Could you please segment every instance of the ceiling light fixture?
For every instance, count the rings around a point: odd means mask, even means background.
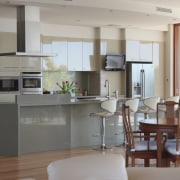
[[[172,9],[165,8],[161,7],[156,7],[156,11],[168,13],[172,13]]]

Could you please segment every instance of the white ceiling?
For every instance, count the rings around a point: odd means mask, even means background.
[[[0,0],[0,18],[7,18],[16,19],[16,10],[15,6],[20,5],[31,5],[40,7],[41,18],[41,22],[50,24],[73,25],[79,26],[102,27],[110,27],[125,28],[127,27],[160,30],[167,30],[167,25],[170,24],[180,23],[180,0]],[[161,9],[166,12],[157,11],[157,7]]]

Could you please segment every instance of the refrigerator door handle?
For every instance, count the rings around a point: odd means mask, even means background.
[[[144,69],[141,69],[140,74],[141,88],[141,99],[144,99],[145,97],[144,98],[145,94],[145,73]]]

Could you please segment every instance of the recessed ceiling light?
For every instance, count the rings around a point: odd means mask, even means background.
[[[63,0],[66,1],[73,1],[71,0]]]
[[[114,27],[118,27],[122,25],[112,24],[108,24],[105,26]]]
[[[167,13],[172,13],[172,9],[160,7],[156,7],[156,11]]]

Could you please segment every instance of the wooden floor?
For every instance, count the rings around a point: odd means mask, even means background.
[[[86,148],[71,149],[55,151],[51,151],[38,153],[34,153],[22,155],[18,157],[10,156],[12,157],[4,157],[0,156],[0,180],[46,180],[48,179],[47,172],[47,167],[49,163],[53,161],[70,157],[86,155],[86,154],[107,153],[111,153],[120,154],[124,155],[124,148],[117,147],[113,147],[113,150],[99,151],[95,150],[94,151],[92,147],[84,147]]]

